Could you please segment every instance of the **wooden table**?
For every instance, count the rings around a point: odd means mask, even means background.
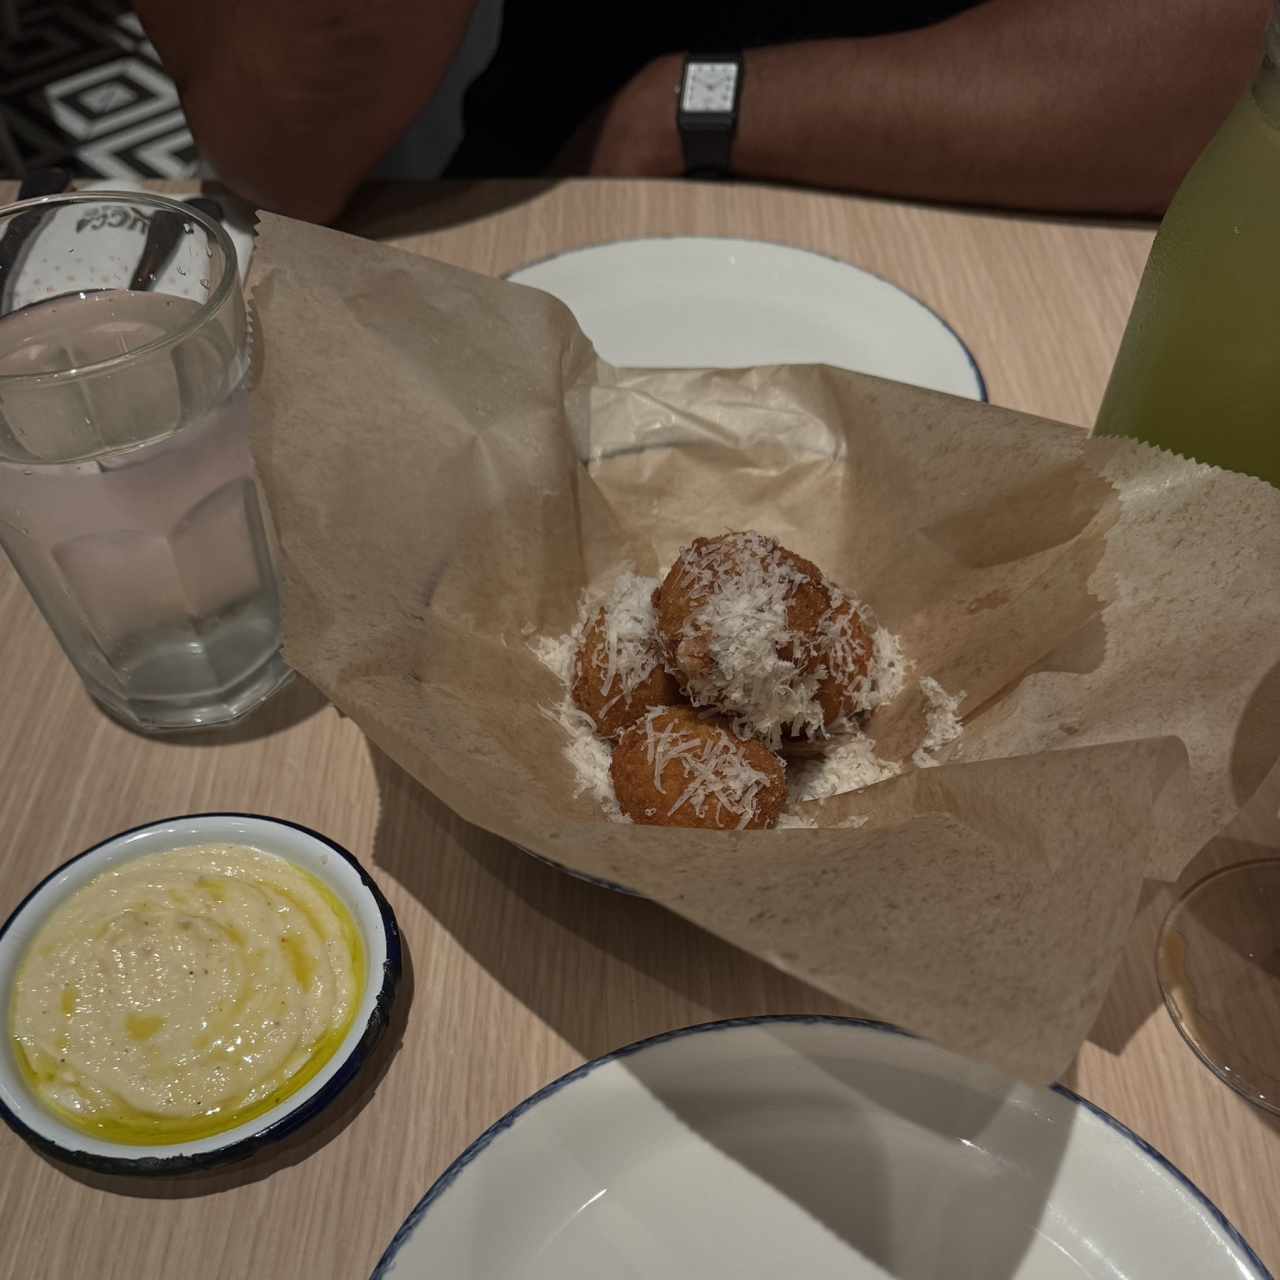
[[[357,728],[298,685],[244,727],[218,737],[154,743],[131,735],[96,713],[8,564],[0,569],[0,670],[6,675],[0,726],[1,917],[55,864],[114,831],[171,814],[230,808],[277,815],[313,826],[347,846],[369,866],[396,910],[412,962],[398,1025],[375,1069],[324,1124],[263,1159],[202,1178],[158,1183],[111,1180],[52,1165],[6,1130],[0,1133],[0,1277],[272,1277],[364,1277],[416,1199],[472,1137],[527,1094],[585,1059],[642,1036],[706,1019],[769,1012],[845,1011],[840,1004],[658,908],[579,883],[462,823],[365,743]],[[912,291],[949,320],[973,350],[997,403],[1084,425],[1092,420],[1152,236],[1149,228],[1001,217],[747,186],[581,181],[561,184],[492,184],[369,192],[353,222],[356,229],[479,271],[498,273],[558,251],[631,235],[680,233],[754,236],[822,251],[870,268]],[[1158,1146],[1226,1211],[1272,1268],[1280,1270],[1280,1125],[1233,1094],[1195,1060],[1160,1007],[1151,964],[1160,897],[1148,902],[1098,1025],[1067,1076],[1068,1082]],[[1274,796],[1203,857],[1200,866],[1280,844]]]

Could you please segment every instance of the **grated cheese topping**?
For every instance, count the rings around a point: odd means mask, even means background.
[[[669,794],[663,780],[667,765],[678,762],[687,784],[667,810],[667,816],[672,816],[686,804],[700,817],[705,816],[708,804],[714,804],[713,820],[718,822],[724,812],[737,818],[737,829],[744,829],[756,812],[756,801],[771,780],[767,774],[753,767],[743,756],[738,741],[717,726],[712,736],[692,732],[675,722],[657,726],[658,718],[671,715],[669,708],[653,708],[638,722],[645,735],[646,758],[653,768],[654,789],[665,797]]]
[[[729,535],[710,549],[689,546],[678,557],[676,586],[693,604],[673,656],[692,702],[722,708],[739,737],[759,736],[772,748],[778,748],[784,734],[813,738],[827,735],[818,692],[828,676],[851,687],[843,722],[883,702],[884,677],[901,681],[901,655],[892,637],[877,625],[869,610],[820,578],[816,580],[790,560],[776,541],[755,531]],[[823,592],[828,603],[811,636],[790,626],[788,609],[799,587],[809,583]],[[862,674],[866,643],[854,624],[855,618],[874,638],[871,670]],[[881,653],[891,665],[883,675],[875,669],[875,660]]]
[[[777,829],[817,829],[817,823],[813,817],[785,811],[778,816]]]
[[[872,664],[854,692],[852,712],[830,727],[841,735],[827,741],[822,753],[788,761],[788,801],[796,803],[861,789],[901,773],[902,765],[879,759],[857,716],[897,697],[906,686],[908,665],[896,636],[878,625],[868,609],[827,584],[832,606],[819,623],[817,641],[803,639],[787,626],[787,601],[807,575],[776,556],[778,543],[760,534],[735,535],[746,552],[733,558],[730,574],[717,559],[714,570],[681,553],[682,586],[697,604],[680,643],[704,644],[710,659],[687,682],[695,703],[734,703],[746,707],[711,739],[677,723],[658,727],[655,721],[670,708],[652,708],[635,726],[646,734],[647,759],[669,816],[688,803],[696,814],[728,814],[745,828],[770,778],[744,759],[736,739],[758,736],[774,747],[783,731],[828,739],[815,693],[829,670],[857,669],[863,653],[850,621],[855,613],[872,639]],[[594,658],[602,692],[628,697],[662,661],[654,643],[655,621],[652,597],[659,580],[626,572],[607,588],[584,592],[575,628],[556,638],[525,634],[530,650],[559,680],[565,694],[558,703],[540,710],[565,733],[563,753],[575,776],[574,795],[590,794],[611,821],[629,822],[618,804],[610,775],[611,746],[597,734],[591,718],[574,704],[571,691],[582,634],[604,607],[607,639]],[[963,733],[958,711],[965,693],[950,694],[931,676],[918,681],[927,703],[926,734],[911,759],[916,768],[937,765],[934,754]],[[678,793],[663,789],[663,770],[672,761],[680,762],[685,781]],[[808,826],[812,819],[783,814],[779,826]],[[816,647],[825,657],[808,672],[801,668]],[[733,674],[720,692],[726,666]]]
[[[864,620],[872,636],[873,652],[869,674],[868,709],[892,702],[905,688],[908,664],[897,636],[875,623],[873,618],[864,615]]]
[[[784,730],[811,735],[821,729],[824,715],[816,697],[821,675],[803,671],[799,662],[780,653],[790,645],[793,653],[800,638],[788,625],[787,606],[796,588],[809,578],[779,556],[777,543],[757,533],[746,533],[719,545],[710,557],[688,547],[680,556],[678,585],[694,603],[675,654],[690,697],[696,704],[720,706],[730,717],[734,732],[743,739],[757,732],[771,748],[779,745]]]
[[[564,690],[562,698],[555,705],[540,707],[542,714],[561,727],[566,737],[563,753],[575,776],[574,797],[587,793],[598,802],[609,820],[619,822],[629,821],[618,804],[610,775],[611,750],[608,743],[597,736],[591,718],[573,703],[570,691],[571,673],[578,646],[579,627],[557,637],[536,637],[529,641],[529,647],[540,662],[558,677]]]
[[[949,694],[935,678],[925,676],[920,679],[919,686],[927,702],[926,725],[926,736],[912,756],[912,762],[918,768],[934,767],[939,763],[933,754],[961,736],[963,727],[958,715],[958,710],[965,696],[964,690],[954,695]]]
[[[902,766],[881,759],[876,755],[873,741],[864,733],[855,730],[845,739],[828,747],[821,755],[792,760],[788,765],[789,797],[792,802],[814,800],[864,788],[899,774]]]
[[[601,711],[601,717],[620,700],[628,697],[661,665],[662,657],[656,634],[656,616],[652,601],[653,593],[659,584],[656,578],[640,576],[627,572],[620,575],[603,601],[593,610],[589,594],[584,598],[581,628],[583,632],[603,613],[604,643],[593,655],[593,666],[598,675],[598,687],[602,696],[614,695]]]

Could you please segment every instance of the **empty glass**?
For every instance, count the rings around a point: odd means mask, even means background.
[[[182,202],[145,194],[85,193],[46,198],[0,209],[0,541],[93,697],[112,715],[145,732],[206,727],[237,720],[269,696],[290,675],[279,651],[279,604],[269,520],[256,483],[248,439],[249,331],[234,249],[221,224]]]
[[[1280,1116],[1280,858],[1263,858],[1219,870],[1190,888],[1174,905],[1162,926],[1157,953],[1157,972],[1165,1005],[1179,1031],[1201,1060],[1222,1080],[1257,1105]]]

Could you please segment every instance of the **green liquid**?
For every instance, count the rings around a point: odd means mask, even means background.
[[[1166,214],[1150,255],[1095,428],[1095,434],[1133,437],[1200,461],[1261,477],[1280,485],[1280,102],[1280,73],[1268,63],[1185,179]]]

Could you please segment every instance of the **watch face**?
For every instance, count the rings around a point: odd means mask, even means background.
[[[690,62],[685,78],[681,106],[684,112],[730,113],[733,109],[736,84],[739,70],[736,62]]]

